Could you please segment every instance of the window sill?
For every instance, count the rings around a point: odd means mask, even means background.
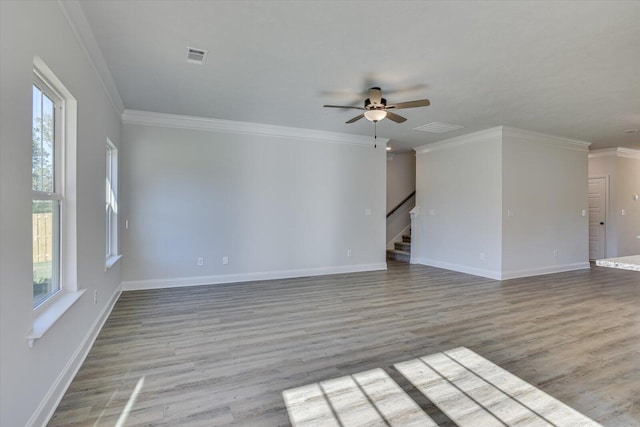
[[[106,259],[105,264],[105,272],[114,265],[116,264],[116,262],[122,258],[122,255],[113,255]]]
[[[57,320],[61,318],[68,309],[85,293],[86,289],[71,292],[67,291],[61,291],[65,293],[59,297],[53,304],[37,315],[34,321],[32,329],[27,337],[29,347],[32,348],[35,341],[43,336]]]

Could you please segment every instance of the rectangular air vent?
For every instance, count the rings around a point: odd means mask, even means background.
[[[414,130],[441,134],[444,133],[449,132],[463,128],[463,126],[458,125],[454,125],[437,122],[433,122],[419,127],[414,128]]]
[[[187,61],[191,63],[199,64],[203,64],[205,63],[207,51],[205,50],[187,47]]]

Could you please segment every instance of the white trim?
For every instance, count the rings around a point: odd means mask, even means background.
[[[314,141],[363,145],[369,146],[376,142],[372,137],[368,136],[289,127],[237,121],[159,113],[126,109],[122,115],[123,124],[132,124],[206,131],[246,134],[253,134],[265,136],[273,136]],[[389,140],[388,138],[377,138],[377,144],[384,148]]]
[[[618,147],[616,148],[610,148],[590,151],[588,157],[593,158],[605,157],[614,156],[635,159],[640,159],[640,150],[629,149],[625,148]]]
[[[524,270],[502,271],[488,270],[429,259],[423,258],[411,257],[410,264],[418,264],[455,271],[465,273],[497,280],[506,280],[518,278],[565,272],[590,268],[590,262],[583,262],[534,268]]]
[[[115,265],[117,261],[119,261],[122,257],[122,255],[120,254],[118,255],[113,255],[106,259],[105,264],[105,272],[114,265]]]
[[[533,131],[506,126],[502,126],[503,132],[503,137],[523,137],[529,139],[535,139],[537,143],[542,143],[560,148],[573,150],[587,152],[591,142],[567,138]]]
[[[384,263],[353,265],[291,270],[271,271],[250,273],[228,274],[205,276],[200,276],[177,278],[155,279],[128,281],[123,282],[123,291],[155,289],[181,287],[208,285],[279,279],[303,277],[359,272],[386,270],[388,265]]]
[[[498,137],[502,143],[505,137],[522,137],[530,139],[536,139],[536,142],[548,144],[560,148],[568,149],[587,152],[590,142],[561,137],[507,126],[498,126],[495,127],[451,138],[437,142],[428,144],[414,148],[418,155],[430,153],[438,150],[455,148],[463,145],[493,141]]]
[[[122,283],[115,290],[109,303],[104,307],[83,339],[40,403],[25,425],[28,427],[41,426],[45,426],[51,418],[69,386],[86,358],[105,322],[109,316],[122,291]]]
[[[501,141],[502,131],[502,126],[492,128],[479,131],[451,138],[437,142],[428,144],[414,148],[417,155],[425,154],[445,149],[450,149],[469,144],[479,143],[493,141],[499,137]]]
[[[590,268],[590,262],[579,262],[575,263],[549,266],[523,270],[503,271],[502,274],[502,280],[515,279],[515,278],[528,277],[549,274],[578,270]]]
[[[501,274],[499,271],[482,269],[468,266],[424,258],[417,258],[412,257],[410,261],[411,264],[417,264],[450,270],[464,273],[487,278],[497,280],[501,280]]]
[[[27,336],[28,345],[31,349],[34,344],[35,340],[42,338],[45,334],[84,293],[86,289],[75,291],[68,291],[63,288],[50,296],[50,304],[43,308],[44,304],[34,309],[38,314],[34,320],[32,329]]]
[[[123,102],[120,96],[115,83],[93,33],[79,2],[76,0],[58,0],[58,4],[63,14],[66,18],[78,42],[85,54],[95,72],[112,104],[118,115],[122,113],[125,109]]]

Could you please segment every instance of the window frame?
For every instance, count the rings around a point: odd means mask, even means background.
[[[34,190],[32,185],[32,203],[38,201],[51,201],[56,202],[54,217],[54,222],[53,226],[54,232],[52,239],[53,243],[52,276],[55,276],[56,288],[53,292],[38,300],[33,295],[33,310],[37,312],[45,310],[59,298],[64,286],[64,258],[66,209],[65,208],[65,166],[64,162],[65,154],[65,99],[54,87],[38,70],[34,68],[32,86],[36,87],[53,102],[54,113],[53,122],[53,146],[54,154],[52,159],[53,165],[53,191],[44,191]],[[33,124],[33,105],[32,107],[32,126]]]
[[[105,270],[111,267],[120,257],[118,250],[118,232],[119,228],[118,219],[118,149],[109,138],[106,138],[106,159],[105,206]]]
[[[74,96],[40,57],[34,56],[33,61],[33,73],[63,100],[62,107],[63,114],[59,115],[62,124],[57,127],[61,132],[60,140],[62,144],[57,153],[59,166],[58,189],[64,196],[60,211],[63,216],[60,228],[61,241],[60,254],[60,289],[50,298],[32,310],[33,325],[26,338],[29,347],[32,348],[37,340],[43,337],[50,328],[80,299],[87,289],[81,289],[78,284],[77,233],[77,145],[78,123],[78,103]]]

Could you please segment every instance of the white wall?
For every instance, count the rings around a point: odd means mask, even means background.
[[[551,136],[505,127],[503,131],[503,202],[503,257],[502,270],[503,278],[518,277],[588,267],[588,216],[582,216],[582,210],[588,211],[587,189],[588,183],[588,172],[587,145]],[[512,216],[506,215],[510,209]]]
[[[416,179],[416,160],[415,151],[403,153],[389,153],[387,156],[387,193],[386,212],[388,213],[393,209],[410,194],[415,191]],[[415,205],[415,198],[408,202],[402,207],[392,214],[387,220],[386,241],[389,248],[391,248],[395,240],[410,224],[409,212]]]
[[[412,234],[417,237],[418,245],[412,245],[412,262],[455,270],[488,277],[499,278],[501,270],[502,219],[501,214],[502,175],[501,170],[501,129],[494,128],[417,148],[416,185],[418,215],[412,229]]]
[[[81,362],[95,332],[118,293],[120,273],[118,264],[105,273],[105,227],[104,212],[105,146],[107,136],[120,148],[121,124],[120,118],[58,4],[52,1],[0,1],[0,91],[2,95],[0,99],[0,200],[2,211],[0,218],[1,241],[0,248],[0,426],[41,425],[45,423]],[[78,288],[88,290],[30,349],[27,344],[27,335],[33,326],[34,316],[33,310],[31,248],[31,90],[34,56],[40,57],[56,75],[76,99],[78,108],[77,147],[77,216]],[[93,291],[98,291],[98,305],[93,303]]]
[[[435,266],[497,279],[503,279],[562,271],[588,267],[588,218],[581,213],[587,209],[587,143],[569,140],[507,127],[497,127],[417,148],[417,203],[419,213],[413,225],[413,232],[419,242],[412,246],[412,262]]]
[[[130,224],[123,238],[124,249],[123,286],[127,289],[203,284],[385,268],[385,148],[374,148],[369,138],[353,137],[358,143],[328,142],[310,131],[298,130],[299,136],[257,134],[251,131],[228,132],[216,129],[198,130],[175,127],[141,125],[136,119],[128,120],[125,112],[124,138],[127,142],[122,161],[128,210],[124,213]],[[144,113],[144,117],[154,117],[160,121],[170,116]],[[204,257],[204,266],[196,266],[197,257]],[[222,264],[223,255],[229,258],[228,266]],[[365,209],[371,209],[371,215],[365,216]]]

